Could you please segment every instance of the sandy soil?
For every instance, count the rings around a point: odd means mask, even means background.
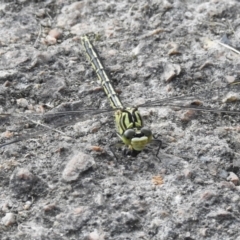
[[[240,2],[235,0],[189,1],[144,1],[140,0],[118,1],[82,1],[76,2],[63,0],[35,1],[24,0],[14,1],[0,2],[0,104],[2,112],[15,115],[1,117],[1,142],[10,141],[17,136],[27,136],[22,141],[0,148],[0,176],[1,180],[0,215],[0,236],[2,240],[25,239],[87,240],[184,239],[240,239],[239,226],[240,203],[239,168],[240,140],[238,114],[207,113],[167,106],[171,100],[161,101],[161,107],[140,108],[145,123],[164,144],[156,158],[157,147],[154,143],[134,159],[126,158],[116,149],[117,161],[108,147],[117,141],[112,113],[100,114],[87,109],[109,109],[108,100],[96,81],[96,76],[85,56],[80,43],[80,36],[88,34],[99,53],[112,79],[113,84],[126,106],[134,106],[149,100],[155,101],[174,96],[199,95],[193,103],[217,109],[239,110],[239,86],[235,85],[230,89],[225,86],[240,79],[240,55],[222,45],[222,43],[240,50]],[[62,115],[40,118],[39,113],[75,110],[83,111],[76,115]],[[57,129],[61,132],[52,131],[36,123],[39,119],[52,128]]]

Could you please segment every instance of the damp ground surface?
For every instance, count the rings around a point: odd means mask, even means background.
[[[0,111],[11,115],[1,115],[1,143],[9,142],[18,137],[22,140],[0,148],[0,239],[5,240],[29,239],[84,240],[115,240],[224,239],[239,239],[240,189],[239,184],[240,166],[239,103],[239,85],[226,86],[240,80],[240,54],[234,50],[240,50],[240,1],[197,1],[110,1],[18,1],[0,1]],[[97,82],[97,78],[85,55],[79,38],[87,34],[97,50],[117,92],[125,106],[136,106],[147,101],[155,101],[155,107],[151,104],[145,108],[139,108],[146,126],[150,128],[157,139],[161,139],[163,143],[157,157],[158,144],[153,143],[134,159],[122,155],[115,129],[113,112],[104,113],[110,106],[104,92]],[[182,106],[205,107],[226,112],[203,112],[192,109],[178,108]],[[173,102],[169,98],[176,96],[189,96],[196,95]],[[48,114],[66,111],[80,111],[76,114]],[[112,148],[117,158],[113,157]],[[228,113],[235,110],[235,114]]]

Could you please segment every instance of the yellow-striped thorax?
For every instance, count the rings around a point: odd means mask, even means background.
[[[133,156],[135,156],[143,150],[147,144],[151,142],[152,138],[152,134],[151,130],[145,127],[143,127],[143,121],[141,116],[137,108],[126,108],[124,109],[120,109],[115,112],[115,120],[118,134],[119,138],[123,141],[124,144],[128,146],[130,151],[129,154]]]

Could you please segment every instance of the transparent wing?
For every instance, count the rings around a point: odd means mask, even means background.
[[[147,102],[138,106],[139,107],[161,107],[165,106],[176,107],[183,109],[191,109],[199,111],[212,112],[219,112],[231,114],[240,114],[240,84],[228,85],[224,87],[218,88],[214,88],[207,91],[196,91],[189,95],[185,96],[176,96]]]
[[[57,129],[70,125],[85,119],[91,119],[92,116],[99,114],[103,114],[116,111],[112,109],[79,109],[79,104],[77,103],[69,103],[63,104],[56,108],[44,114],[27,114],[23,113],[13,114],[4,113],[0,114],[1,132],[5,132],[5,137],[3,133],[1,147],[31,138],[35,138],[37,136],[49,131],[49,130],[64,133]],[[199,111],[214,112],[221,112],[231,114],[240,114],[240,84],[236,85],[228,85],[222,88],[216,88],[206,91],[196,91],[189,95],[181,96],[176,96],[152,101],[148,101],[138,106],[139,107],[162,107],[166,106],[175,107],[182,109],[191,109]],[[7,140],[11,137],[11,140]]]
[[[25,140],[30,138],[34,138],[40,135],[50,131],[55,131],[63,134],[65,133],[58,129],[60,128],[71,125],[77,122],[81,121],[85,119],[91,119],[95,115],[115,111],[111,109],[94,109],[74,110],[78,106],[73,103],[66,103],[44,114],[37,114],[15,113],[12,114],[8,113],[0,113],[0,120],[2,136],[0,147]]]

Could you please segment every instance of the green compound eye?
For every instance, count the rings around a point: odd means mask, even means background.
[[[149,137],[153,134],[152,133],[150,129],[144,127],[141,129],[141,133],[145,135],[143,136]]]
[[[128,139],[132,139],[134,137],[135,133],[136,132],[132,129],[127,129],[124,133],[123,135]]]

